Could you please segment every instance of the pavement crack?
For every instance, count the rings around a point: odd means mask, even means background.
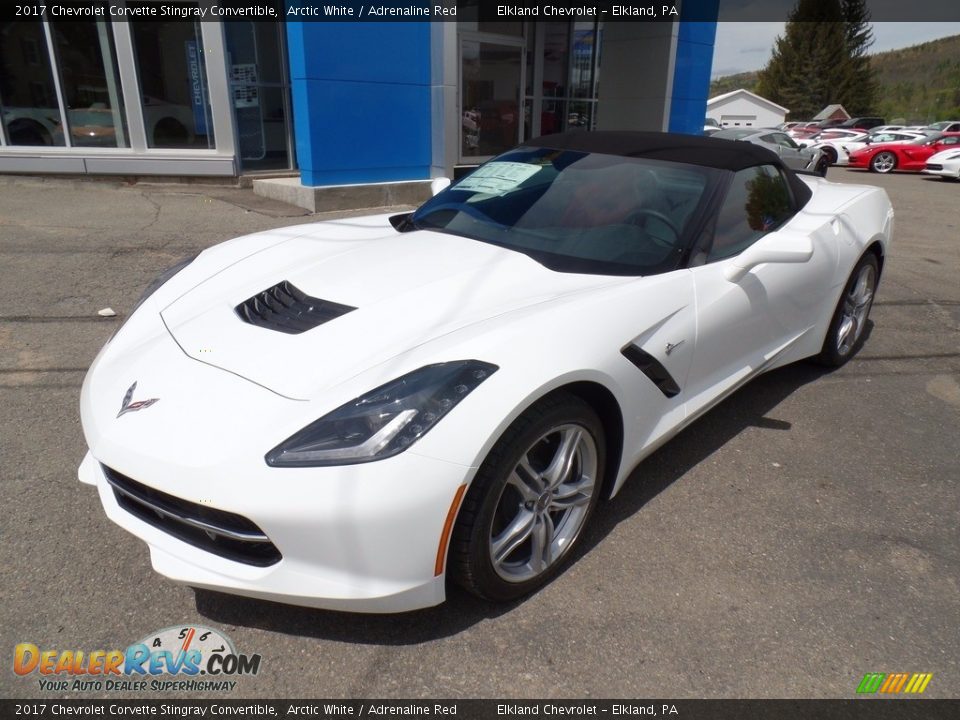
[[[159,220],[161,209],[162,209],[160,203],[155,200],[146,193],[146,191],[140,190],[139,194],[146,202],[152,206],[154,210],[153,217],[146,225],[140,228],[140,231],[144,231],[153,227]]]

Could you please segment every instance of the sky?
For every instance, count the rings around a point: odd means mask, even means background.
[[[783,33],[784,22],[718,22],[712,70],[712,78],[763,68],[768,60],[776,37]],[[902,48],[944,37],[960,34],[960,22],[874,22],[873,27],[874,43],[869,52],[873,53]]]

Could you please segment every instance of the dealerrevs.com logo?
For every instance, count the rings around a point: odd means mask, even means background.
[[[70,691],[232,691],[237,684],[235,677],[255,675],[259,672],[262,658],[259,654],[246,655],[237,652],[231,640],[220,631],[200,626],[168,627],[151,634],[122,650],[74,650],[42,649],[34,643],[19,643],[14,649],[13,670],[19,676],[36,676],[41,690],[57,692]]]

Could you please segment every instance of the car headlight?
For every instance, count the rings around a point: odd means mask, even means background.
[[[301,430],[273,449],[265,457],[267,464],[274,467],[307,467],[351,464],[375,461],[396,455],[411,446],[471,392],[499,368],[494,365],[474,360],[467,360],[428,365],[381,386],[345,404]]]
[[[148,285],[135,305],[131,313],[135,311],[158,289],[175,275],[195,260],[199,253],[196,253],[181,260],[161,273]]]

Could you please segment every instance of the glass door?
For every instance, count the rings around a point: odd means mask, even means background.
[[[242,171],[282,170],[291,168],[292,138],[290,119],[290,89],[283,42],[283,27],[281,23],[273,22],[232,21],[224,24],[227,50],[227,67],[230,85],[230,94],[235,122],[238,154]]]
[[[461,78],[460,87],[460,162],[464,164],[477,164],[517,145],[521,138],[522,121],[521,100],[523,96],[524,64],[523,40],[463,33],[459,41]]]
[[[577,22],[549,21],[534,24],[527,41],[531,56],[528,61],[525,105],[529,124],[527,138],[576,130],[587,130],[595,128],[599,73],[599,49],[603,22]]]

